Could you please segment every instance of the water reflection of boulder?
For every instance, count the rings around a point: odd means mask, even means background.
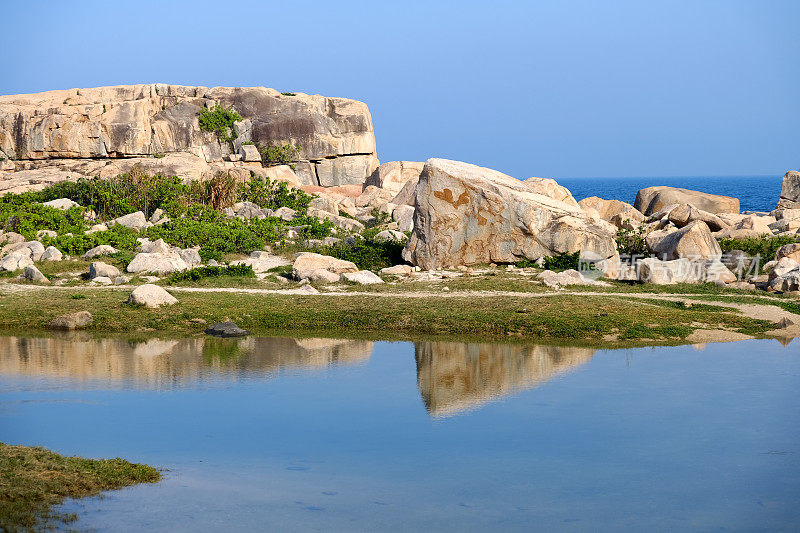
[[[37,338],[15,337],[0,337],[0,374],[60,377],[83,380],[103,379],[130,382],[137,387],[171,388],[184,382],[222,376],[234,377],[253,374],[275,374],[287,369],[298,368],[323,368],[331,365],[356,363],[369,359],[373,348],[373,342],[329,339],[250,338],[234,340],[227,339],[195,338],[172,340],[152,339],[142,342],[133,342],[115,338],[95,339],[85,333],[77,333]]]
[[[536,386],[591,359],[596,350],[584,348],[443,342],[424,342],[414,344],[417,369],[417,384],[429,413],[434,416],[447,416],[477,407],[494,399]]]

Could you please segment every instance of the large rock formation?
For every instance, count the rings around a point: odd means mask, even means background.
[[[519,346],[503,344],[489,344],[442,342],[415,342],[415,355],[417,370],[417,384],[428,412],[434,417],[451,416],[464,411],[477,408],[486,403],[520,391],[538,386],[589,361],[594,354],[594,349],[550,346]]]
[[[665,186],[655,186],[642,189],[638,192],[633,206],[647,216],[656,213],[673,204],[689,204],[700,210],[715,214],[724,213],[739,213],[740,207],[739,200],[736,198]]]
[[[777,205],[778,208],[795,209],[800,209],[800,172],[794,171],[788,171],[783,178],[781,191],[779,201]]]
[[[394,196],[401,192],[405,185],[411,181],[413,188],[417,183],[424,166],[424,162],[400,161],[391,161],[380,165],[367,179],[364,183],[363,189],[369,186],[374,186],[387,190]]]
[[[614,227],[605,222],[590,219],[580,208],[532,191],[526,183],[496,171],[461,162],[439,159],[431,159],[426,162],[415,191],[414,230],[403,253],[405,260],[427,269],[494,262],[511,263],[524,258],[533,260],[562,252],[594,252],[593,258],[607,258],[615,255]]]
[[[283,94],[268,88],[193,87],[159,84],[150,84],[84,89],[59,90],[33,94],[0,96],[0,169],[13,174],[0,174],[4,180],[15,179],[17,189],[32,181],[53,182],[67,177],[111,175],[128,170],[134,163],[144,164],[149,170],[189,178],[203,178],[222,170],[243,169],[246,176],[251,169],[261,169],[261,162],[240,162],[242,143],[250,141],[264,145],[300,145],[296,172],[299,183],[326,186],[363,183],[378,165],[372,121],[366,104],[354,100],[302,94]],[[220,142],[215,134],[200,130],[198,115],[201,108],[215,105],[236,110],[244,119],[235,125],[234,143]]]

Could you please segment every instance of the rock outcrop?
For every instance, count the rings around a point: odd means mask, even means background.
[[[302,94],[285,94],[263,87],[195,87],[161,84],[146,84],[83,89],[57,90],[34,94],[0,96],[0,156],[4,161],[0,189],[14,190],[80,176],[109,176],[128,170],[136,163],[142,164],[146,170],[195,179],[213,176],[217,171],[240,169],[246,177],[251,169],[262,170],[260,161],[253,162],[242,143],[251,141],[265,146],[300,145],[294,172],[301,184],[330,186],[362,183],[378,166],[372,120],[366,104],[354,100]],[[230,144],[219,140],[215,134],[200,129],[198,118],[201,108],[217,106],[236,110],[243,119],[234,126],[235,141]]]
[[[393,161],[382,164],[368,177],[363,186],[364,189],[369,186],[379,187],[392,193],[392,196],[396,196],[408,182],[412,183],[411,187],[415,187],[424,166],[424,162],[398,161]]]
[[[431,159],[426,162],[415,191],[414,229],[403,253],[404,259],[425,269],[433,269],[492,262],[512,263],[524,258],[534,260],[562,252],[592,252],[601,259],[616,255],[614,228],[608,223],[592,220],[579,208],[532,191],[526,183],[497,171],[461,162],[439,159]]]
[[[590,212],[590,210],[596,211],[599,217],[610,222],[615,221],[622,223],[628,222],[635,223],[639,223],[644,220],[645,216],[630,204],[619,200],[608,200],[593,196],[581,200],[577,204],[585,211]]]
[[[635,200],[634,207],[645,215],[650,215],[658,212],[673,204],[688,204],[700,210],[715,214],[724,213],[739,213],[740,208],[739,199],[730,197],[710,194],[686,189],[663,186],[655,186],[642,189],[638,192]]]
[[[793,209],[800,209],[800,172],[794,171],[788,171],[783,178],[780,196],[777,206],[778,208]]]

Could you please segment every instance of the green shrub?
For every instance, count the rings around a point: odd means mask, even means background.
[[[641,224],[638,228],[634,229],[626,227],[622,227],[617,230],[616,237],[616,243],[617,251],[621,254],[633,256],[637,255],[641,256],[649,254],[645,239],[645,227]]]
[[[262,162],[265,166],[282,165],[289,165],[294,169],[293,163],[297,161],[301,148],[301,144],[295,145],[288,144],[284,145],[270,145],[258,147],[262,158]]]
[[[341,242],[331,246],[325,247],[321,253],[354,263],[359,269],[376,271],[381,269],[403,263],[402,254],[404,243],[398,243],[391,241],[374,241],[374,235],[378,232],[366,230],[363,238],[357,238],[356,242],[351,245]]]
[[[168,223],[150,228],[146,234],[152,240],[161,238],[169,244],[183,248],[201,246],[199,253],[204,262],[210,259],[221,259],[224,254],[233,253],[249,253],[255,250],[263,249],[267,242],[274,242],[280,238],[284,226],[282,220],[275,218],[242,220],[234,218],[230,219],[215,218],[198,220],[188,217],[170,221]]]
[[[333,228],[332,222],[325,220],[321,220],[314,217],[305,216],[297,218],[292,221],[292,224],[298,226],[304,226],[300,232],[300,236],[306,239],[316,238],[317,239],[321,239],[330,236]]]
[[[90,249],[100,245],[109,245],[121,250],[134,250],[137,244],[136,240],[140,235],[131,229],[120,225],[116,225],[106,231],[96,232],[87,235],[83,234],[65,235],[60,235],[54,238],[48,237],[41,238],[41,241],[44,246],[54,246],[64,253],[75,256],[81,255]]]
[[[88,179],[83,178],[74,182],[66,181],[56,183],[36,192],[24,193],[19,196],[31,202],[44,202],[60,198],[69,198],[81,205],[94,210],[101,218],[112,219],[141,209],[148,217],[157,207],[169,212],[173,206],[179,205],[189,197],[189,188],[180,178],[147,174],[138,164],[129,172],[107,179],[92,178]]]
[[[275,210],[281,207],[288,207],[296,211],[298,215],[306,215],[309,204],[313,197],[298,189],[290,189],[286,183],[272,180],[252,175],[248,181],[239,185],[237,191],[237,197],[239,201],[247,201],[255,203],[261,207]]]
[[[290,92],[282,92],[281,94],[285,96],[296,96],[296,93]]]
[[[83,233],[87,228],[83,216],[83,208],[75,207],[66,210],[62,210],[27,201],[19,195],[8,195],[0,199],[0,230],[16,232],[22,234],[28,240],[34,240],[38,230],[50,230],[59,233]]]
[[[518,268],[535,268],[539,266],[535,262],[528,259],[523,259],[521,260],[516,262],[515,265]]]
[[[759,238],[732,239],[734,238],[719,239],[718,243],[723,251],[740,250],[754,257],[759,254],[763,263],[773,260],[778,249],[784,245],[796,242],[800,242],[800,238],[793,236],[783,236],[771,237],[766,235]]]
[[[561,271],[571,269],[578,269],[580,260],[580,252],[569,253],[567,252],[563,252],[553,257],[544,257],[544,267],[548,270]]]
[[[201,130],[215,133],[220,141],[232,144],[234,139],[233,132],[233,127],[235,122],[242,120],[242,118],[235,110],[225,109],[218,104],[211,108],[205,107],[201,108],[199,114],[199,123]]]
[[[204,278],[225,276],[236,277],[246,277],[255,278],[255,273],[251,265],[240,264],[239,265],[219,266],[204,266],[195,268],[181,272],[176,272],[167,278],[167,282],[170,284],[188,281],[197,281]]]

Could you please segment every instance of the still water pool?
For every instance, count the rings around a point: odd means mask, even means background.
[[[620,350],[445,342],[381,342],[281,338],[153,340],[141,343],[76,336],[38,338],[0,337],[0,442],[42,446],[70,455],[123,458],[169,469],[161,484],[137,486],[65,504],[61,510],[80,513],[76,528],[106,531],[311,530],[564,530],[568,531],[669,530],[797,530],[800,517],[800,348],[768,341]]]

